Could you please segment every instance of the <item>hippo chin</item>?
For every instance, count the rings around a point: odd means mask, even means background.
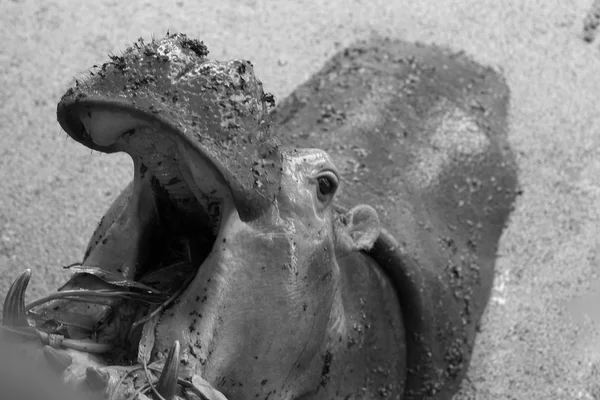
[[[58,106],[58,122],[71,137],[88,147],[103,152],[127,152],[134,160],[134,178],[110,207],[92,237],[81,264],[73,266],[74,275],[57,293],[26,306],[23,299],[32,271],[24,272],[10,288],[4,306],[3,339],[12,346],[0,346],[1,351],[39,356],[71,386],[92,396],[119,398],[253,399],[452,398],[468,368],[477,326],[489,298],[498,243],[517,194],[516,167],[506,139],[508,90],[499,75],[461,56],[442,49],[379,39],[354,45],[339,54],[274,110],[248,61],[217,62],[208,59],[205,45],[180,33],[147,43],[139,42],[98,69],[92,77],[67,92]]]

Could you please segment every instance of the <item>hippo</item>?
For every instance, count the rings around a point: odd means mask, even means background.
[[[355,43],[333,56],[325,66],[275,107],[275,98],[264,91],[251,62],[243,60],[221,62],[209,59],[205,43],[177,32],[162,38],[137,42],[120,55],[93,69],[89,77],[67,91],[57,106],[57,121],[70,137],[91,149],[106,153],[126,152],[133,158],[134,179],[111,204],[92,236],[81,262],[70,266],[74,274],[57,292],[26,305],[23,298],[33,271],[23,272],[9,289],[3,308],[2,339],[32,359],[40,360],[63,381],[87,395],[113,399],[350,399],[358,398],[451,399],[467,372],[479,325],[490,296],[499,241],[519,193],[516,163],[507,138],[509,90],[501,74],[457,52],[435,46],[377,37]]]

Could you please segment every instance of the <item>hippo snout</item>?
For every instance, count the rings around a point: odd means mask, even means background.
[[[122,57],[113,57],[112,62],[105,63],[89,78],[67,91],[57,106],[57,119],[61,126],[72,138],[90,148],[105,153],[124,151],[134,158],[151,153],[164,153],[167,146],[178,170],[186,169],[181,166],[180,148],[193,153],[192,160],[212,166],[220,182],[231,191],[242,220],[251,220],[262,214],[271,204],[279,188],[278,182],[281,168],[281,156],[268,122],[269,97],[263,91],[261,82],[254,76],[252,65],[248,61],[238,60],[223,62],[206,59],[207,51],[195,51],[199,46],[190,46],[186,35],[174,34],[160,42],[140,43],[126,50]],[[186,180],[180,173],[171,179]],[[144,140],[135,137],[141,132],[146,134]]]

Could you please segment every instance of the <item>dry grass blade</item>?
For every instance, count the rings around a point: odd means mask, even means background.
[[[139,342],[138,349],[138,353],[137,358],[139,363],[143,361],[147,362],[150,360],[151,352],[154,346],[155,342],[155,336],[154,332],[159,319],[158,317],[154,317],[144,324]]]
[[[134,280],[126,279],[122,276],[112,272],[103,269],[99,267],[87,266],[83,266],[79,264],[72,264],[62,267],[77,273],[81,273],[93,275],[96,277],[109,284],[121,287],[135,288],[157,294],[161,292],[149,286]]]
[[[148,303],[159,303],[164,300],[165,294],[152,294],[131,292],[127,291],[103,289],[101,290],[79,290],[63,291],[54,293],[30,303],[25,308],[27,312],[34,308],[54,300],[67,298],[71,299],[84,298],[102,297],[109,298],[120,297],[125,299],[136,300]]]

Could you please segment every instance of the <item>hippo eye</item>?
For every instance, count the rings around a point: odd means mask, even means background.
[[[337,180],[335,176],[331,173],[327,173],[318,177],[317,180],[318,187],[317,190],[318,197],[321,201],[325,201],[329,199],[337,189]]]

